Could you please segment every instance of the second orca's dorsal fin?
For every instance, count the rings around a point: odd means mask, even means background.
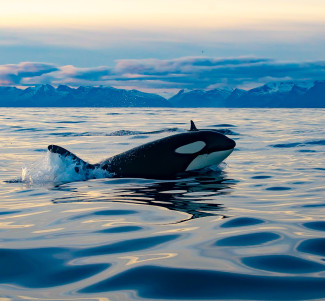
[[[190,131],[198,131],[198,130],[195,125],[193,121],[192,120],[190,121],[191,123]]]

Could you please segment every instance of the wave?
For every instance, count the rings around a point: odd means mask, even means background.
[[[106,178],[113,177],[110,173],[101,169],[96,169],[92,170],[80,168],[76,169],[76,163],[69,157],[63,157],[58,154],[47,152],[42,158],[27,165],[22,168],[22,174],[20,178],[14,180],[10,180],[11,183],[20,182],[28,184],[47,185],[54,185],[54,186],[70,182],[79,181],[83,181],[91,179]]]
[[[219,130],[214,130],[224,135],[232,135],[236,136],[240,134],[229,129],[217,129]]]
[[[325,145],[325,140],[310,140],[312,141],[296,142],[291,143],[279,144],[271,145],[272,147],[279,148],[290,148],[303,146],[312,145]]]
[[[68,137],[90,136],[122,136],[143,135],[148,135],[165,133],[172,132],[185,132],[185,130],[180,128],[164,128],[164,129],[153,131],[143,131],[121,130],[114,131],[109,133],[103,132],[84,132],[80,133],[72,132],[66,132],[50,133],[49,135],[55,136]]]
[[[211,127],[237,127],[235,125],[229,124],[214,124],[216,125],[211,125]]]
[[[20,128],[14,127],[17,128],[13,131],[16,132],[23,132],[28,131],[35,132],[44,131],[43,129],[37,128]]]

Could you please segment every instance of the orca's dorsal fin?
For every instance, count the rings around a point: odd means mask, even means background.
[[[195,125],[193,121],[192,120],[190,121],[191,123],[190,131],[198,131],[198,130]]]

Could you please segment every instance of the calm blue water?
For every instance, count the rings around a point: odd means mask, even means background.
[[[102,108],[90,109],[8,109],[0,112],[0,174],[0,300],[282,300],[321,300],[325,298],[325,109],[126,109]],[[159,181],[144,179],[120,179],[106,178],[94,180],[68,182],[79,179],[64,164],[46,152],[47,145],[56,144],[65,147],[87,161],[94,163],[135,146],[188,129],[190,119],[195,120],[198,127],[218,129],[237,141],[237,149],[221,166],[189,178],[172,181]]]

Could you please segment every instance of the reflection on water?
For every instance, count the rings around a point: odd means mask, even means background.
[[[216,171],[206,170],[196,174],[196,176],[170,181],[143,181],[140,185],[135,178],[131,185],[127,185],[131,179],[110,179],[104,183],[110,185],[115,184],[114,188],[106,193],[104,188],[100,194],[93,198],[89,197],[88,192],[85,194],[80,191],[73,191],[71,196],[53,199],[52,203],[89,202],[118,202],[158,206],[190,215],[189,219],[216,215],[220,215],[225,217],[223,213],[224,205],[218,202],[218,196],[229,194],[237,182],[227,178],[226,172],[220,169]],[[67,188],[59,186],[54,189],[58,190]]]
[[[17,179],[13,181],[0,181],[0,300],[85,300],[89,301],[146,300],[323,300],[325,296],[325,221],[324,188],[325,167],[325,114],[325,110],[265,109],[168,109],[57,109],[4,109],[0,121],[0,174],[2,180]],[[60,144],[91,164],[139,145],[187,129],[192,118],[199,128],[215,128],[235,139],[238,146],[220,169],[188,174],[175,180],[163,181],[144,179],[110,178],[66,183],[57,187],[50,185],[39,185],[45,177],[36,164],[34,171],[41,181],[27,185],[18,180],[23,166],[37,161],[42,168],[42,158],[49,144]]]

